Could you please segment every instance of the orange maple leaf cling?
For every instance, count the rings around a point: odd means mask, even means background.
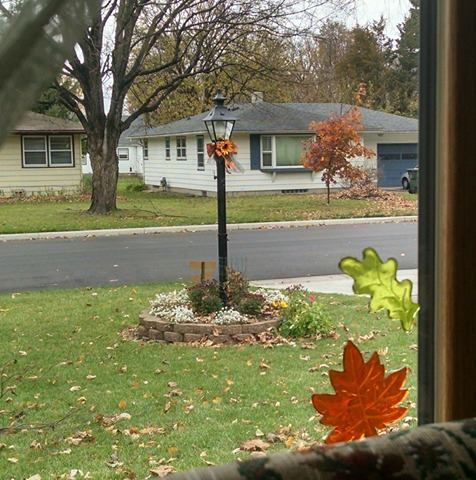
[[[344,348],[343,364],[344,368],[343,372],[330,370],[329,374],[331,383],[336,393],[332,394],[314,394],[312,398],[313,407],[323,416],[320,421],[323,425],[334,426],[334,430],[326,437],[326,444],[344,441],[349,441],[377,435],[379,430],[383,429],[404,416],[408,409],[397,405],[408,395],[408,390],[402,388],[406,379],[407,369],[403,368],[385,377],[385,370],[380,361],[378,354],[374,352],[368,362],[365,362],[360,351],[350,340]]]

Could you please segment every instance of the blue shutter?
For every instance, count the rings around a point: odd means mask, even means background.
[[[250,166],[251,170],[259,170],[261,166],[261,142],[259,134],[250,134]]]

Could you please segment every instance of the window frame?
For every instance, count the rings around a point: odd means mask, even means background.
[[[171,159],[171,137],[165,137],[164,141],[165,153],[165,159],[166,161],[170,161]]]
[[[53,134],[40,133],[36,134],[21,134],[21,158],[22,168],[75,168],[76,166],[74,138],[74,134],[70,134],[66,133],[62,134]],[[52,151],[69,151],[71,154],[71,163],[57,164],[51,164],[51,141],[50,139],[55,137],[69,137],[71,148],[68,150],[60,150],[56,149]],[[45,145],[45,156],[46,162],[43,164],[30,164],[26,163],[25,151],[41,151],[39,150],[25,150],[25,139],[30,138],[40,138],[44,139]]]
[[[176,139],[176,160],[179,161],[186,161],[187,159],[187,137],[185,136],[177,136]],[[183,140],[183,146],[178,144],[182,142]],[[180,155],[179,153],[180,150]]]
[[[73,148],[74,140],[73,135],[66,135],[68,134],[61,135],[48,135],[48,157],[49,167],[54,168],[69,167],[74,166],[74,146]],[[71,163],[52,163],[51,158],[51,152],[69,152],[71,157]],[[70,149],[51,149],[51,139],[61,137],[62,137],[69,138],[70,142]]]
[[[205,136],[203,135],[197,135],[196,137],[197,159],[197,170],[200,171],[204,171],[205,169]],[[199,140],[200,138],[202,142],[202,147],[200,151],[199,149]]]
[[[290,165],[277,165],[277,159],[276,155],[277,151],[276,144],[276,139],[279,138],[302,137],[303,141],[308,138],[311,138],[311,135],[305,134],[290,134],[266,135],[260,135],[260,168],[263,170],[269,169],[276,170],[282,169],[284,170],[292,168],[293,169],[300,169],[305,170],[305,168],[302,164]],[[270,137],[271,139],[271,150],[263,150],[263,138]],[[263,153],[267,154],[271,153],[271,165],[267,166],[263,165]]]

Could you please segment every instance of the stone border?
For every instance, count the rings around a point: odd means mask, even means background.
[[[146,310],[139,315],[139,324],[136,333],[139,338],[161,341],[168,343],[180,343],[197,342],[205,340],[210,340],[216,343],[236,343],[254,339],[256,335],[269,331],[270,329],[278,327],[281,322],[279,319],[274,319],[245,324],[227,325],[217,325],[196,323],[180,324],[171,323],[163,321],[152,315]]]

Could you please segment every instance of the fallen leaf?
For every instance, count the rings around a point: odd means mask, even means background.
[[[9,457],[11,458],[7,458],[7,460],[8,462],[13,464],[17,464],[19,460],[18,459],[14,457]]]
[[[150,475],[157,477],[164,477],[170,474],[175,472],[176,470],[173,466],[169,465],[160,465],[149,470]]]
[[[92,443],[95,442],[95,438],[92,434],[90,430],[86,431],[79,431],[72,435],[71,437],[67,437],[65,440],[66,443],[77,446],[84,442],[88,442]]]
[[[260,439],[251,439],[253,440],[249,440],[242,443],[240,448],[241,450],[250,452],[255,451],[261,451],[263,452],[267,450],[270,446],[270,444]]]
[[[26,480],[42,480],[42,477],[38,474],[36,474],[32,476],[27,478]]]
[[[118,407],[122,410],[126,409],[127,405],[127,402],[124,400],[120,400],[118,403]]]

